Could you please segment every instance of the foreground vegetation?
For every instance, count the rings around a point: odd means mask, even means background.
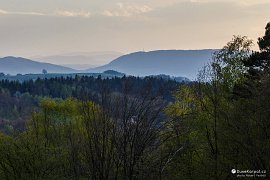
[[[233,179],[237,176],[231,173],[231,169],[245,170],[270,170],[270,40],[270,22],[266,27],[265,36],[258,40],[260,52],[251,52],[252,42],[245,37],[236,36],[223,48],[213,56],[212,63],[206,66],[200,71],[197,82],[179,85],[172,82],[153,78],[145,84],[141,80],[134,78],[126,79],[100,80],[102,89],[93,90],[95,83],[87,85],[87,80],[83,78],[77,79],[39,80],[32,83],[31,87],[37,87],[41,89],[31,88],[23,83],[16,83],[11,86],[9,81],[2,82],[2,94],[6,89],[22,98],[17,92],[19,88],[21,93],[28,92],[34,107],[41,101],[40,106],[30,118],[24,131],[9,135],[0,134],[0,179]],[[170,89],[179,88],[174,91],[174,99],[169,95]],[[115,81],[124,82],[120,85]],[[270,178],[267,173],[264,178]]]

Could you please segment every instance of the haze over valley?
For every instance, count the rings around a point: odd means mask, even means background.
[[[29,58],[42,62],[46,62],[60,65],[79,70],[85,70],[85,69],[97,67],[108,63],[112,60],[113,60],[119,57],[124,54],[119,52],[101,51],[99,52],[82,52],[68,53],[64,54],[39,57],[40,56],[31,57]]]

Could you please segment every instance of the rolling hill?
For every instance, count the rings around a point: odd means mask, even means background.
[[[77,72],[76,70],[62,66],[48,63],[44,63],[38,62],[23,58],[19,57],[7,56],[9,57],[0,58],[0,72],[7,74],[15,75],[18,74],[35,74],[42,73],[42,69],[46,69],[48,73],[72,73]]]
[[[190,79],[195,79],[197,75],[199,70],[206,64],[211,60],[212,54],[217,50],[209,49],[204,50],[162,50],[146,52],[137,52],[125,55],[118,58],[106,65],[102,66],[96,68],[88,69],[88,72],[102,72],[106,70],[113,70],[121,72],[129,75],[142,76],[164,74],[173,76],[177,76],[186,77]]]

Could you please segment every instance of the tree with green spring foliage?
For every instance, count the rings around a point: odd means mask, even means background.
[[[159,119],[160,108],[156,99],[143,100],[121,95],[111,97],[109,109],[103,109],[103,107],[90,101],[79,101],[74,99],[58,100],[44,99],[41,105],[41,111],[33,114],[32,118],[29,122],[26,131],[20,134],[15,138],[1,135],[0,148],[0,179],[109,179],[139,179],[149,177],[157,177],[159,174],[159,156],[156,157],[159,144],[159,138],[158,133],[160,132]]]
[[[225,179],[235,177],[230,173],[231,169],[261,169],[266,170],[270,168],[270,157],[269,116],[269,109],[262,107],[269,103],[269,96],[267,97],[262,93],[251,94],[249,98],[236,96],[235,92],[239,86],[245,85],[248,80],[247,74],[249,69],[245,66],[252,54],[251,49],[252,42],[245,37],[234,36],[234,39],[214,55],[212,63],[204,68],[200,73],[197,83],[191,86],[182,87],[175,93],[176,102],[167,108],[167,113],[173,120],[172,127],[179,130],[171,132],[177,135],[178,142],[174,144],[177,148],[181,144],[186,144],[182,151],[175,157],[168,172],[174,169],[175,165],[178,168],[175,176],[187,179]],[[255,92],[270,91],[265,87],[261,88],[257,87]],[[269,83],[269,74],[267,76]]]

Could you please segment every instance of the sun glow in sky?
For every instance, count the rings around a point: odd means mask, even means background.
[[[115,51],[125,53],[144,50],[169,49],[195,49],[220,48],[231,39],[233,35],[245,35],[254,40],[263,35],[265,25],[270,19],[270,0],[239,0],[235,1],[229,0],[132,0],[45,0],[0,0],[0,56],[5,56],[9,55],[29,57],[34,56],[44,56],[56,54],[75,52],[108,51]]]

